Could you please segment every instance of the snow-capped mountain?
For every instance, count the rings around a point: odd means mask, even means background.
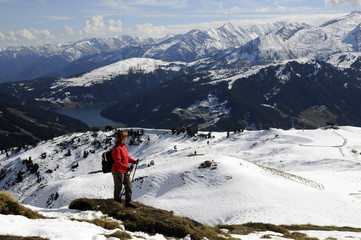
[[[310,224],[361,227],[360,159],[361,129],[353,127],[342,127],[338,130],[321,128],[314,130],[283,130],[275,129],[259,131],[247,131],[228,134],[224,132],[200,133],[190,138],[184,133],[177,134],[164,130],[145,130],[143,136],[128,139],[135,144],[127,147],[131,156],[142,160],[136,171],[133,186],[134,199],[145,204],[172,211],[177,215],[185,216],[210,225],[223,224],[237,224],[249,222],[261,222],[277,224]],[[65,207],[73,200],[79,198],[112,198],[113,186],[111,174],[97,173],[101,168],[101,154],[114,145],[114,131],[101,131],[70,134],[41,142],[35,147],[30,147],[14,152],[3,152],[0,156],[0,187],[13,193],[22,203],[47,209]]]
[[[141,48],[145,45],[154,44],[154,39],[141,39],[136,37],[124,36],[106,39],[98,38],[83,40],[74,43],[54,45],[47,45],[36,47],[6,48],[0,52],[0,62],[1,82],[8,81],[33,79],[40,76],[47,75],[59,75],[59,76],[79,73],[87,71],[92,68],[101,67],[95,63],[101,59],[97,58],[94,63],[86,63],[91,66],[84,71],[80,67],[75,73],[69,64],[74,62],[76,65],[76,60],[84,58],[89,61],[89,57],[101,54],[111,53],[117,51],[116,57],[119,59],[123,59],[132,57],[126,54],[123,56],[118,50],[129,51],[131,54],[130,48]],[[68,72],[67,74],[61,71],[65,68]]]
[[[172,72],[179,72],[187,66],[187,64],[182,62],[165,62],[160,60],[156,60],[148,58],[132,58],[126,60],[117,62],[104,67],[99,68],[92,71],[84,74],[79,77],[69,78],[65,78],[57,79],[52,85],[51,89],[63,89],[69,87],[88,87],[90,86],[105,83],[103,82],[112,80],[119,75],[138,74],[148,74],[160,69],[165,71]]]
[[[143,39],[127,36],[105,39],[91,39],[63,45],[50,45],[39,47],[8,48],[0,52],[0,81],[28,80],[41,76],[55,76],[68,77],[72,75],[86,72],[125,59],[137,57],[151,58],[170,62],[174,61],[191,62],[209,57],[225,59],[235,61],[240,60],[247,61],[250,65],[268,64],[290,59],[307,58],[326,61],[334,54],[354,52],[358,52],[360,48],[360,32],[361,12],[354,12],[342,18],[331,21],[319,26],[312,26],[301,23],[293,23],[281,22],[242,26],[227,23],[216,29],[201,30],[195,29],[185,34],[173,36],[169,35],[164,39]]]

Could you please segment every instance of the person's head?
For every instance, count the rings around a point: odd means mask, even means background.
[[[119,143],[125,143],[127,141],[128,133],[129,132],[123,131],[117,131],[115,136],[116,138],[116,142]]]

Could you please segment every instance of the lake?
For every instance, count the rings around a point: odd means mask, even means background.
[[[110,125],[112,126],[115,125],[122,125],[122,123],[113,121],[109,119],[105,118],[100,115],[100,112],[104,109],[106,108],[103,107],[96,107],[92,108],[73,109],[63,110],[57,110],[56,112],[69,116],[73,118],[78,119],[84,122],[90,127],[98,127]]]

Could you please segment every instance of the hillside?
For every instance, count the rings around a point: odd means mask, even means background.
[[[208,139],[200,136],[189,138],[183,134],[173,135],[164,131],[147,131],[141,138],[142,142],[137,146],[129,146],[130,156],[141,159],[133,186],[135,199],[145,204],[173,211],[176,215],[187,216],[200,222],[213,225],[223,223],[243,223],[251,221],[260,221],[278,224],[305,223],[328,225],[338,225],[359,226],[360,207],[360,194],[359,183],[356,176],[360,173],[360,128],[343,127],[339,130],[326,129],[310,130],[275,130],[233,133],[227,138],[225,133],[212,133],[212,138]],[[38,143],[37,147],[11,154],[7,158],[5,151],[1,156],[1,188],[12,192],[22,203],[40,207],[54,208],[67,206],[74,199],[83,197],[94,198],[112,198],[112,184],[111,174],[94,173],[100,169],[100,154],[112,145],[111,141],[112,131],[94,133],[90,132],[73,134]]]
[[[171,212],[137,203],[139,208],[126,208],[112,199],[76,199],[70,203],[69,210],[61,209],[49,211],[37,209],[44,212],[44,216],[23,206],[9,193],[0,191],[0,225],[6,221],[7,228],[0,229],[0,238],[6,240],[29,240],[52,239],[74,239],[78,238],[85,239],[148,239],[152,240],[177,239],[190,239],[199,240],[210,239],[214,240],[257,239],[311,239],[307,234],[318,236],[333,234],[332,236],[339,238],[360,236],[361,228],[328,226],[304,225],[277,225],[262,223],[250,223],[234,225],[219,225],[211,227],[185,217],[180,217]],[[23,226],[20,230],[16,228],[19,225]]]
[[[58,136],[78,130],[87,130],[88,126],[84,123],[78,120],[51,111],[38,108],[24,104],[20,99],[8,96],[9,95],[0,94],[0,149],[3,149],[16,146],[22,146],[34,143],[54,136]]]
[[[211,226],[222,224],[231,225],[226,228],[238,233],[236,225],[254,222],[277,225],[310,224],[321,226],[349,227],[360,228],[361,204],[360,174],[361,170],[361,129],[354,127],[341,127],[337,130],[324,128],[313,130],[284,130],[276,129],[257,131],[199,133],[190,138],[185,130],[155,130],[130,131],[131,135],[127,144],[130,155],[142,160],[136,171],[133,186],[134,199],[146,205],[170,211],[177,216],[183,216]],[[114,144],[114,131],[100,131],[69,134],[40,142],[37,146],[22,149],[18,152],[3,152],[0,156],[0,188],[12,192],[19,201],[46,216],[60,218],[81,218],[90,219],[101,217],[97,212],[79,212],[66,210],[73,200],[81,198],[105,200],[112,198],[113,186],[111,174],[101,174],[100,155]],[[110,234],[109,230],[95,228],[90,231],[70,231],[76,227],[83,229],[88,227],[62,220],[59,224],[65,227],[55,230],[59,235],[76,236],[91,236],[102,233]],[[323,231],[314,232],[305,230],[308,236],[341,237],[350,236],[361,237],[355,230],[349,230],[345,232],[330,232],[329,227],[322,227]],[[268,233],[265,225],[256,232],[240,239],[251,239],[256,236],[260,237],[268,234],[279,236],[274,227]],[[18,217],[12,217],[10,221],[23,222],[24,226],[35,227],[32,223]],[[46,229],[52,229],[45,220],[41,225]],[[7,222],[10,218],[0,215],[0,221]],[[98,201],[91,209],[101,205]],[[7,233],[0,229],[0,234]],[[303,229],[313,229],[309,226]]]
[[[135,58],[117,62],[82,75],[64,79],[51,78],[4,84],[0,85],[0,92],[6,93],[19,97],[29,104],[56,109],[99,106],[104,105],[108,106],[115,105],[101,112],[104,117],[133,126],[155,128],[171,128],[181,126],[188,126],[202,130],[228,131],[241,128],[264,129],[271,127],[287,129],[292,127],[303,128],[316,128],[331,123],[343,125],[361,126],[360,91],[359,80],[361,73],[357,66],[361,63],[361,56],[354,55],[340,56],[327,62],[304,59],[254,67],[245,70],[236,63],[230,64],[223,60],[215,59],[206,59],[187,64],[179,62],[165,62],[153,59]]]
[[[280,64],[265,66],[256,70],[252,69],[244,73],[239,68],[237,73],[225,70],[213,71],[183,75],[146,92],[130,97],[103,111],[102,115],[115,121],[120,121],[131,126],[139,126],[161,128],[171,128],[179,126],[190,126],[197,129],[230,131],[241,128],[263,129],[273,127],[287,129],[292,127],[303,128],[316,128],[324,125],[328,122],[343,125],[361,126],[360,91],[359,83],[360,73],[359,69],[350,66],[346,69],[341,70],[326,62],[310,61],[291,61]],[[358,58],[353,64],[358,63]]]

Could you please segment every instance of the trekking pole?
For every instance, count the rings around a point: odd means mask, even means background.
[[[125,195],[125,187],[123,187],[122,191],[120,196],[123,197],[121,196]],[[128,176],[129,168],[125,176],[126,177],[130,178],[128,177],[130,177],[130,173]],[[133,183],[134,178],[135,170],[134,172],[132,181]],[[135,171],[136,169],[138,164],[136,164]],[[132,168],[134,164],[132,164],[131,167]]]
[[[135,172],[136,172],[138,164],[136,164],[133,175],[132,182],[134,181]]]

